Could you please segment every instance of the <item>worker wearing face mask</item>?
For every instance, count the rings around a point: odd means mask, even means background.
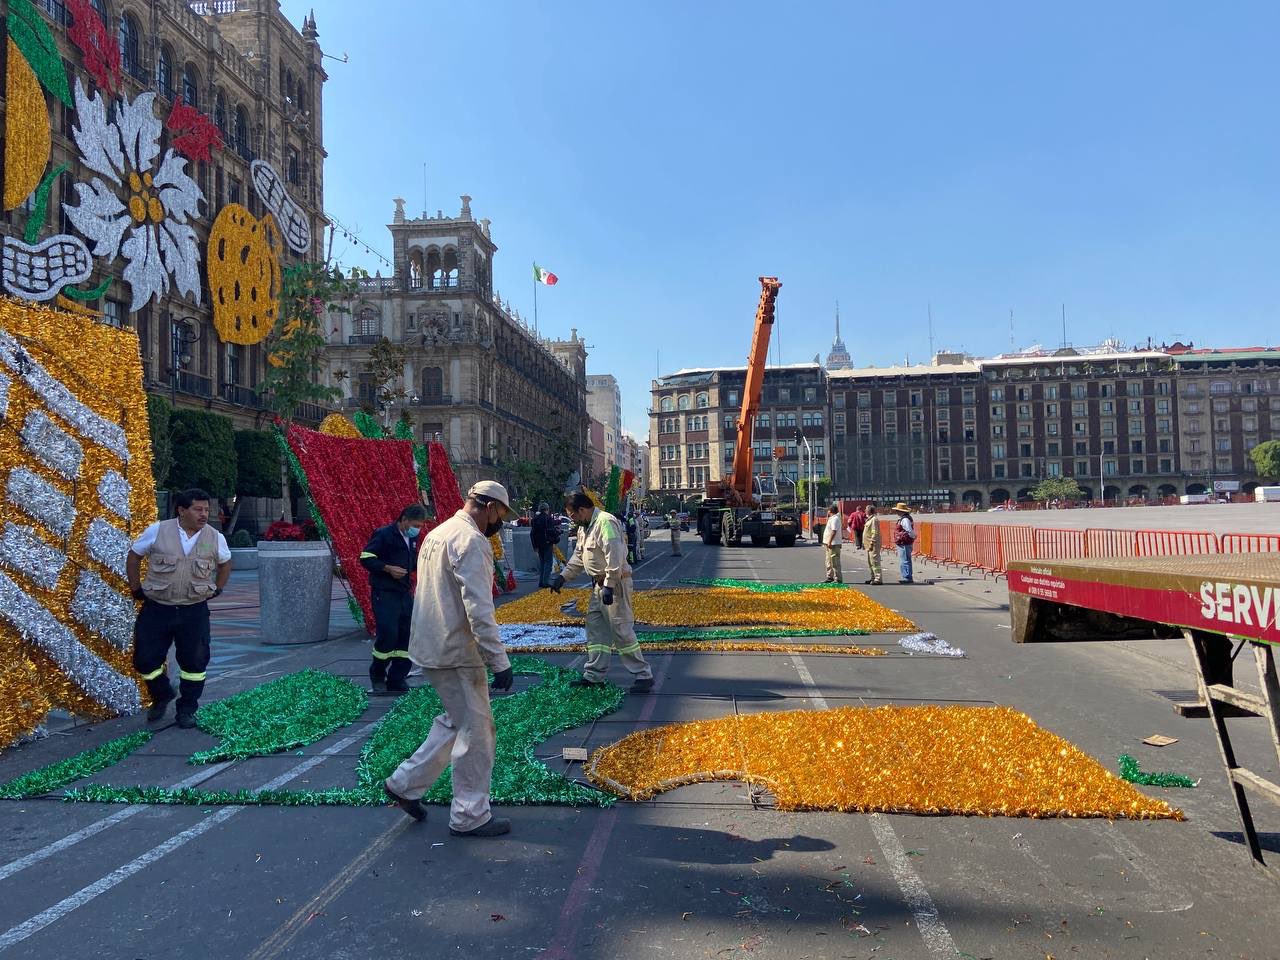
[[[376,628],[376,635],[369,674],[374,692],[404,693],[409,689],[405,680],[411,665],[408,652],[413,604],[413,590],[410,573],[415,569],[417,537],[427,517],[424,507],[419,502],[403,508],[396,522],[375,530],[360,557],[361,564],[369,571],[371,602]]]

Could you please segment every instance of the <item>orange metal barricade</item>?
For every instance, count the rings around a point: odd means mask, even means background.
[[[1099,558],[1135,556],[1137,549],[1137,531],[1127,530],[1091,528],[1085,531],[1085,544],[1086,556]]]
[[[1174,556],[1201,555],[1221,552],[1216,534],[1205,531],[1184,531],[1142,530],[1136,532],[1136,556]]]
[[[1035,542],[1035,528],[1027,525],[1000,525],[1000,535],[1002,559],[1004,564],[1016,560],[1029,560],[1037,558]]]
[[[975,548],[975,561],[977,566],[986,571],[997,573],[1005,572],[1001,540],[1001,528],[992,525],[982,524],[974,526]]]
[[[1222,534],[1220,538],[1220,548],[1223,553],[1237,553],[1280,552],[1280,534]]]
[[[1074,559],[1086,557],[1084,530],[1057,528],[1034,528],[1035,557],[1047,559]]]

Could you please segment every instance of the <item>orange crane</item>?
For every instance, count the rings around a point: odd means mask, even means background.
[[[741,413],[738,421],[732,474],[724,479],[709,482],[704,500],[699,504],[697,529],[705,544],[718,544],[724,540],[736,546],[747,536],[757,546],[766,545],[772,537],[779,546],[792,546],[799,532],[799,520],[793,513],[780,512],[777,508],[776,483],[771,475],[753,476],[753,429],[762,393],[769,342],[775,317],[775,302],[782,283],[775,277],[760,277],[761,290],[744,384]]]

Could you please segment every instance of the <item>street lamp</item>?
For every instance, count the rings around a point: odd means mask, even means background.
[[[187,367],[192,361],[192,355],[185,350],[199,341],[201,334],[199,322],[195,317],[185,317],[175,319],[170,315],[171,331],[171,404],[176,405],[176,389],[180,369]]]
[[[803,442],[808,463],[808,469],[806,474],[807,482],[807,502],[810,530],[813,531],[813,526],[816,513],[816,492],[814,482],[814,461],[811,447],[807,437],[798,429],[795,434],[795,439],[797,443]]]

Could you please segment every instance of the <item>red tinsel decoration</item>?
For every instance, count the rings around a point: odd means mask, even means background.
[[[451,517],[464,506],[464,500],[456,477],[452,469],[446,449],[440,442],[430,442],[428,465],[431,486],[431,496],[437,522],[443,522]]]
[[[181,154],[192,160],[208,162],[211,160],[211,149],[224,149],[222,134],[212,120],[195,108],[184,103],[180,95],[175,101],[165,124],[166,128],[178,134],[173,140],[173,146]]]
[[[506,592],[514,592],[518,589],[516,580],[515,580],[513,571],[508,568],[506,579]]]
[[[85,68],[100,87],[113,95],[118,95],[122,87],[121,66],[121,53],[117,37],[108,32],[102,20],[90,5],[89,0],[66,0],[66,10],[74,20],[68,32],[69,39],[81,51]]]
[[[420,501],[411,441],[337,437],[290,425],[286,438],[306,476],[312,497],[331,536],[333,550],[341,562],[351,590],[363,612],[366,626],[371,636],[375,631],[368,574],[358,559],[374,530],[395,520],[406,505]]]
[[[619,499],[620,509],[625,504],[628,492],[632,488],[635,478],[634,472],[630,470],[624,470],[622,474]]]

